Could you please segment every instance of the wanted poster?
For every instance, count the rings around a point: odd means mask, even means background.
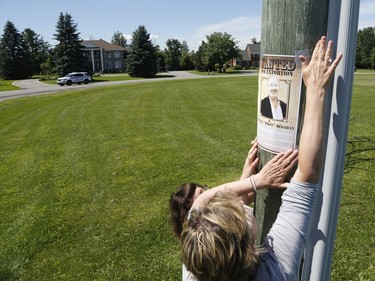
[[[263,55],[260,63],[258,93],[257,133],[257,137],[258,145],[263,149],[275,153],[281,152],[296,147],[298,118],[301,90],[302,77],[301,74],[301,63],[296,61],[296,56]]]

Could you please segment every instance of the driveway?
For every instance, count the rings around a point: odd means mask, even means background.
[[[223,75],[198,75],[190,73],[187,71],[171,71],[164,74],[170,76],[156,79],[142,79],[121,81],[99,82],[91,83],[84,85],[79,85],[63,86],[46,84],[35,79],[18,80],[12,84],[20,88],[20,90],[6,91],[0,92],[0,102],[4,100],[17,98],[26,96],[46,94],[60,92],[68,90],[89,88],[93,87],[113,85],[128,84],[138,83],[155,82],[176,79],[208,78],[228,77],[250,75],[257,75],[257,72],[251,73],[246,73],[235,75],[221,76]]]

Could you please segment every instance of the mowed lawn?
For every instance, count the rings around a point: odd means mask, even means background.
[[[171,192],[183,182],[194,181],[211,186],[238,178],[251,140],[256,135],[256,112],[257,78],[248,76],[144,83],[83,90],[4,101],[0,103],[0,280],[181,280],[178,240],[172,236],[168,219],[168,202]],[[375,244],[374,161],[365,161],[364,165],[352,164],[353,169],[345,175],[332,275],[332,280],[370,280],[374,277]],[[374,101],[375,75],[356,75],[349,139],[358,137],[374,140],[375,117],[373,108]],[[360,154],[370,158],[375,156],[372,150]]]

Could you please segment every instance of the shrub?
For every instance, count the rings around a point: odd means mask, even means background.
[[[244,68],[239,64],[236,65],[232,68],[235,70],[241,70]]]

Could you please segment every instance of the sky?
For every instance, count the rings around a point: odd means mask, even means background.
[[[5,24],[9,20],[14,24],[18,31],[22,32],[25,28],[30,28],[53,46],[58,43],[53,39],[56,30],[56,26],[60,12],[70,14],[77,25],[82,40],[97,40],[102,39],[110,42],[113,35],[117,30],[123,33],[130,43],[131,35],[140,25],[144,25],[151,38],[152,42],[164,49],[166,41],[172,38],[187,42],[190,50],[196,50],[206,37],[214,32],[226,32],[231,35],[237,43],[240,49],[245,49],[247,43],[251,43],[251,39],[255,37],[258,41],[261,40],[261,20],[262,0],[240,0],[236,1],[220,0],[189,0],[185,1],[179,0],[108,0],[104,1],[94,0],[87,1],[83,0],[66,0],[62,1],[54,0],[0,0],[0,34],[2,36]],[[360,11],[358,28],[375,27],[375,0],[360,0]]]

